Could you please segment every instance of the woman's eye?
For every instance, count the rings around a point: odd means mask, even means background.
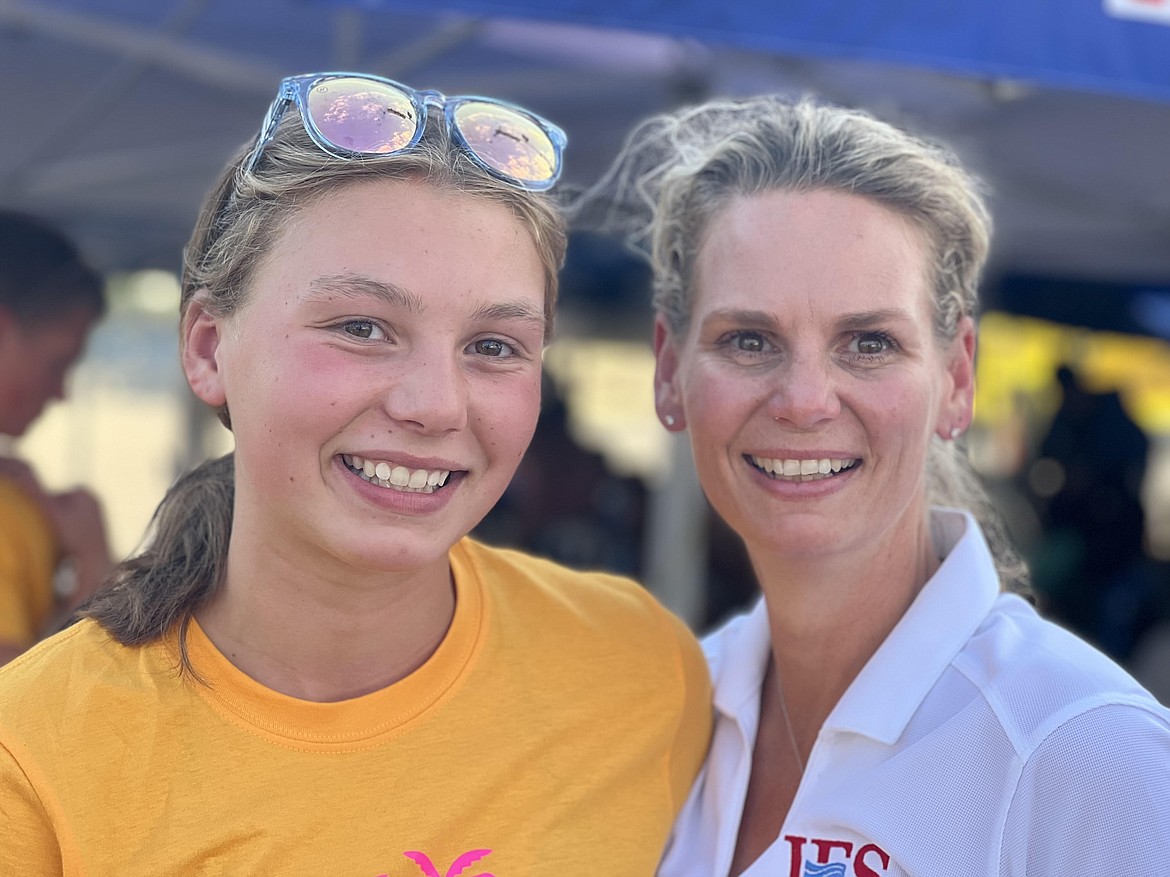
[[[381,331],[379,326],[374,322],[370,320],[350,320],[342,324],[343,331],[353,337],[363,339],[372,339],[377,337]]]
[[[771,343],[759,332],[751,331],[735,331],[725,336],[722,343],[737,353],[760,354],[768,352],[772,347]]]
[[[514,351],[510,345],[498,339],[489,339],[480,339],[473,343],[472,347],[477,354],[490,357],[505,357],[511,355]]]
[[[890,352],[894,346],[892,340],[886,335],[879,333],[867,333],[856,336],[855,340],[856,350],[859,354],[866,356],[878,356]]]

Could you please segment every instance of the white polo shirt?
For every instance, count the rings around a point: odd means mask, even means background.
[[[962,512],[934,510],[935,542],[945,561],[839,701],[819,733],[796,796],[776,842],[744,872],[745,877],[971,877],[976,874],[1045,877],[1170,874],[1170,713],[1116,664],[1062,628],[1044,620],[1019,596],[1001,594],[992,558],[975,520]],[[759,719],[759,695],[771,643],[763,601],[749,614],[737,618],[704,640],[715,686],[716,725],[708,759],[681,814],[660,871],[661,877],[727,877],[737,837]]]

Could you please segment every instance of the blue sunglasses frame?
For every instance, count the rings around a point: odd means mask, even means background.
[[[548,190],[559,180],[563,167],[563,152],[567,144],[567,136],[561,128],[546,119],[519,106],[502,100],[474,95],[449,97],[436,90],[418,90],[391,79],[370,74],[337,71],[286,77],[281,81],[277,97],[271,105],[251,153],[243,165],[245,172],[250,173],[255,170],[265,147],[271,140],[281,119],[292,104],[296,106],[307,134],[324,153],[342,159],[387,157],[413,148],[423,138],[430,107],[440,109],[446,122],[449,137],[476,165],[491,175],[521,189],[532,191]],[[415,110],[416,128],[408,143],[393,152],[368,152],[347,150],[327,138],[318,127],[309,110],[308,96],[312,89],[321,83],[335,79],[356,79],[394,88],[408,98]],[[534,124],[548,139],[553,151],[554,162],[548,179],[526,180],[512,176],[488,163],[476,150],[459,127],[456,112],[461,106],[472,102],[487,104],[513,112]]]

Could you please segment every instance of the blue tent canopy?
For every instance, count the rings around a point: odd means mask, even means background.
[[[1170,0],[917,0],[787,0],[730,0],[716,3],[709,0],[443,0],[431,6],[477,16],[512,17],[648,31],[771,53],[826,57],[847,57],[916,66],[991,79],[1015,79],[1047,86],[1116,94],[1170,102]],[[404,0],[364,0],[363,7],[417,11],[418,4]]]
[[[480,92],[515,101],[557,121],[569,134],[565,181],[575,185],[596,180],[638,119],[716,94],[805,93],[868,110],[949,143],[989,183],[997,231],[993,258],[1004,273],[1067,275],[1110,283],[1167,283],[1170,266],[1170,0],[817,0],[403,0],[0,0],[0,111],[7,123],[0,144],[0,205],[39,213],[65,227],[104,270],[176,266],[200,201],[232,151],[253,135],[283,75],[316,70],[359,68],[450,93]]]

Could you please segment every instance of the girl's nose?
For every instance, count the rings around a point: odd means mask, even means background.
[[[464,428],[468,421],[468,396],[466,380],[457,360],[452,356],[420,355],[413,356],[395,371],[383,396],[383,408],[394,420],[410,424],[422,432],[435,434]]]

